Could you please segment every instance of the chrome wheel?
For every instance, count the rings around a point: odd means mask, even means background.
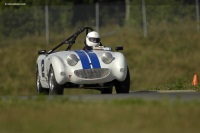
[[[53,80],[54,76],[54,75],[52,71],[50,73],[49,80],[49,84],[50,92],[53,93],[54,91],[54,78]]]
[[[40,78],[38,73],[37,75],[37,90],[38,94],[40,90]]]
[[[64,90],[63,86],[58,84],[55,78],[54,72],[52,67],[50,68],[49,77],[49,94],[52,95],[56,94],[59,95],[63,95],[63,88]]]
[[[40,79],[41,81],[39,74],[38,69],[36,69],[36,90],[38,94],[42,94],[46,95],[49,94],[49,89],[47,88],[43,88],[41,84],[41,83]]]

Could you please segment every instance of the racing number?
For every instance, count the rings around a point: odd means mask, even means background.
[[[41,67],[42,77],[45,77],[44,70],[44,60],[42,60],[41,63]]]

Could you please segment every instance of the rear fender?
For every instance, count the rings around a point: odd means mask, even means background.
[[[36,69],[38,72],[40,80],[41,86],[44,88],[48,88],[48,83],[46,82],[46,78],[43,76],[41,76],[45,73],[42,73],[43,68],[44,70],[44,65],[42,63],[46,57],[45,55],[40,55],[37,59],[36,65]]]

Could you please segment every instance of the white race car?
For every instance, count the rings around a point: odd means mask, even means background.
[[[119,52],[113,52],[110,47],[104,47],[101,42],[99,47],[92,47],[92,49],[86,50],[88,49],[80,50],[70,50],[75,41],[79,34],[86,30],[86,36],[89,31],[93,31],[93,29],[89,27],[85,27],[80,29],[74,34],[61,43],[50,51],[46,52],[46,50],[42,50],[38,51],[39,56],[38,56],[36,64],[36,74],[37,92],[40,94],[52,94],[63,95],[64,88],[78,88],[95,89],[101,91],[102,94],[111,94],[114,85],[117,93],[129,93],[130,85],[130,79],[129,70],[125,58],[123,54]],[[55,50],[65,44],[68,44],[67,48],[63,51],[55,51]],[[115,47],[116,51],[123,50],[123,46]]]

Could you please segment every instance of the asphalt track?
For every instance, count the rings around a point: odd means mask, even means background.
[[[118,99],[116,100],[125,99],[134,99],[151,100],[170,100],[174,101],[178,100],[185,101],[200,101],[200,92],[198,92],[191,90],[186,90],[188,91],[183,90],[180,90],[176,91],[133,91],[128,94],[103,94],[105,95],[100,94],[96,94],[80,95],[67,95],[67,97],[71,100],[109,100]]]
[[[192,90],[173,90],[169,91],[132,91],[128,94],[86,94],[72,95],[54,96],[45,96],[47,99],[52,100],[55,98],[66,98],[73,101],[74,100],[88,101],[105,100],[113,100],[133,99],[152,100],[165,100],[178,101],[176,100],[185,101],[200,101],[200,92],[199,92]],[[28,99],[36,99],[40,96],[35,95],[37,96],[16,96],[13,98],[17,98],[25,100]],[[1,96],[0,98],[4,100],[6,100],[14,97],[10,96]]]

